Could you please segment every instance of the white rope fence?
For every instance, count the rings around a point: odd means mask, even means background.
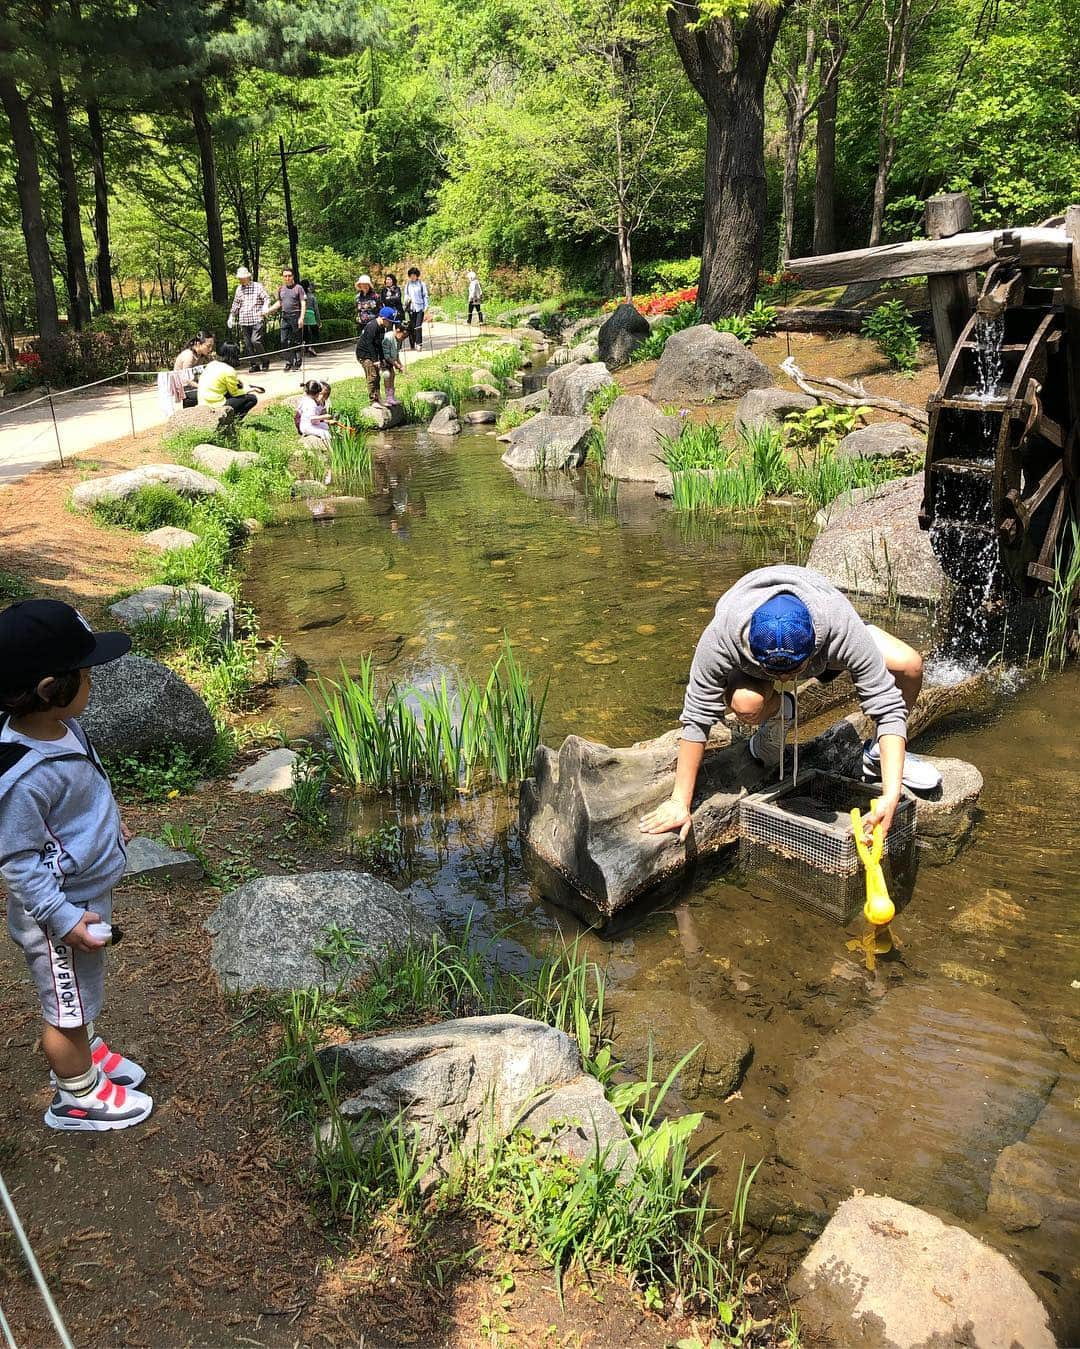
[[[0,1199],[46,1307],[56,1329],[59,1340],[64,1349],[75,1349],[24,1229],[2,1176],[0,1174]],[[6,1317],[0,1308],[0,1323],[9,1349],[18,1349]]]

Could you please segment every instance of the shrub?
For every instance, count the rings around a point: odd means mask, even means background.
[[[919,330],[912,321],[908,310],[901,299],[893,299],[884,302],[863,321],[861,332],[875,341],[879,350],[894,368],[906,373],[913,371],[917,362],[918,348],[920,337]]]
[[[643,284],[658,292],[666,292],[689,289],[697,286],[701,269],[701,258],[693,256],[685,259],[653,262],[640,265],[636,271],[636,277]]]
[[[853,431],[869,410],[865,407],[851,408],[829,403],[820,403],[815,406],[800,412],[790,412],[784,420],[789,445],[798,450],[809,449],[824,453],[833,452],[844,437]]]
[[[164,484],[148,484],[127,497],[102,501],[93,506],[93,515],[99,522],[118,526],[139,532],[147,532],[166,526],[188,528],[192,510],[191,502]]]

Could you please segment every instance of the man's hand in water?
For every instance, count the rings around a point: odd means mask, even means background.
[[[689,809],[684,803],[673,798],[669,798],[652,811],[640,818],[639,827],[642,832],[653,834],[678,831],[680,843],[685,842],[691,828],[692,821]]]

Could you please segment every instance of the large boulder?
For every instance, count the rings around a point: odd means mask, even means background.
[[[613,383],[611,375],[603,363],[567,365],[557,370],[549,377],[547,385],[550,395],[549,410],[553,416],[582,416],[586,414],[589,402],[597,392]]]
[[[577,342],[579,343],[588,336],[594,339],[597,331],[603,324],[605,320],[601,315],[578,318],[562,329],[561,335],[564,342],[571,345]]]
[[[650,324],[631,303],[621,303],[597,331],[598,350],[600,359],[611,369],[627,364],[634,351],[651,332]]]
[[[426,943],[439,931],[410,898],[365,872],[343,871],[260,877],[227,894],[206,924],[212,936],[211,962],[223,987],[229,992],[255,989],[286,990],[313,987],[333,988],[368,969],[372,960],[414,941]],[[332,929],[355,936],[353,947],[335,960],[316,954]]]
[[[828,522],[811,547],[808,563],[841,589],[868,597],[934,602],[941,598],[945,583],[943,571],[931,545],[929,532],[920,529],[918,514],[923,498],[923,478],[921,474],[885,483],[867,492],[845,509],[828,512]]]
[[[580,342],[570,348],[569,354],[571,362],[599,362],[599,344],[594,338]]]
[[[452,1142],[467,1154],[475,1148],[483,1149],[522,1127],[540,1135],[560,1121],[571,1121],[567,1150],[580,1156],[590,1155],[598,1145],[612,1148],[611,1164],[622,1167],[634,1154],[616,1112],[583,1072],[578,1046],[568,1035],[546,1024],[513,1015],[463,1018],[328,1047],[318,1052],[325,1071],[339,1074],[339,1085],[346,1095],[340,1106],[342,1117],[355,1123],[360,1134],[379,1122],[390,1124],[401,1116],[418,1130],[420,1151],[446,1155]]]
[[[194,447],[191,453],[192,460],[200,468],[204,469],[209,473],[220,475],[233,467],[240,469],[250,467],[258,462],[259,454],[248,451],[236,451],[213,444],[203,444]]]
[[[190,408],[180,408],[173,412],[166,422],[163,433],[165,438],[195,432],[209,436],[226,432],[233,426],[235,419],[234,409],[226,405],[219,408],[204,406],[197,406]]]
[[[800,1317],[812,1333],[826,1335],[831,1343],[843,1327],[841,1343],[888,1349],[924,1349],[928,1346],[964,1345],[972,1349],[1056,1349],[1046,1309],[1008,1259],[959,1227],[947,1224],[931,1214],[890,1197],[859,1195],[841,1203],[790,1283]]]
[[[112,756],[135,755],[178,748],[193,753],[205,752],[214,745],[217,733],[213,718],[203,699],[170,669],[148,658],[130,654],[94,669],[90,700],[81,720],[88,735],[100,752]]]
[[[404,406],[399,401],[389,405],[381,404],[372,404],[360,410],[357,415],[358,424],[380,430],[392,429],[405,424],[406,418]]]
[[[457,410],[453,405],[447,404],[439,409],[428,423],[427,430],[429,435],[450,437],[461,434],[462,427]]]
[[[816,406],[817,400],[807,394],[778,387],[762,387],[751,389],[740,398],[735,417],[735,429],[752,428],[766,421],[776,426],[781,426],[790,413],[804,411]]]
[[[512,469],[561,469],[577,467],[583,462],[593,430],[591,419],[586,416],[558,416],[542,413],[511,431],[511,446],[502,457],[502,462]]]
[[[867,424],[851,432],[840,441],[835,453],[842,458],[887,458],[924,457],[926,449],[926,439],[908,424],[901,422]]]
[[[159,584],[147,587],[109,606],[109,611],[122,626],[132,628],[160,614],[165,614],[172,618],[178,618],[197,609],[201,609],[207,620],[217,631],[223,640],[231,640],[234,632],[235,603],[231,595],[200,584],[192,584],[182,587]]]
[[[770,386],[775,382],[769,368],[731,333],[718,332],[709,325],[697,325],[675,333],[668,339],[654,375],[650,395],[656,403],[699,404],[740,396],[752,389]]]
[[[546,385],[520,397],[506,400],[505,405],[508,409],[530,412],[548,410],[550,403],[550,394]]]
[[[651,401],[641,395],[621,395],[604,415],[601,424],[604,436],[604,471],[615,479],[659,483],[670,476],[662,461],[661,437],[677,438],[681,430],[680,418],[666,415]]]
[[[164,485],[184,497],[197,498],[221,494],[225,489],[220,481],[196,470],[173,464],[149,464],[117,474],[80,483],[72,490],[72,503],[80,509],[88,509],[101,502],[126,498],[151,485]]]

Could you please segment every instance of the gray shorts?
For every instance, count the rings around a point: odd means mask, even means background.
[[[62,942],[52,942],[45,928],[34,921],[22,907],[9,899],[7,908],[9,933],[23,951],[35,983],[44,1019],[48,1024],[64,1029],[75,1029],[95,1019],[102,1010],[106,947],[91,953],[73,949]],[[87,907],[98,913],[105,922],[111,922],[113,903],[111,892],[97,899]]]

